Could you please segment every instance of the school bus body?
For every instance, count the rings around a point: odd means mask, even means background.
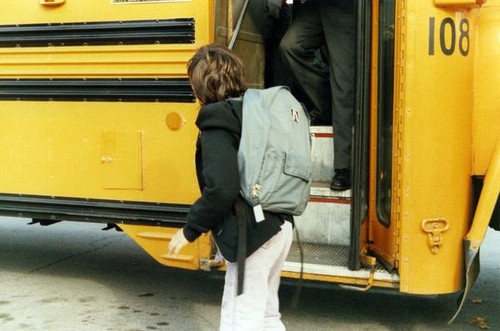
[[[413,2],[399,2],[396,11],[400,18],[396,27],[396,53],[394,106],[394,126],[395,138],[393,162],[400,170],[396,172],[392,204],[395,208],[392,215],[400,224],[397,258],[401,280],[400,291],[425,294],[430,290],[436,293],[455,292],[463,286],[463,258],[460,254],[463,250],[463,239],[470,226],[471,204],[471,175],[482,176],[488,172],[498,172],[498,152],[494,152],[500,130],[498,99],[487,92],[500,79],[491,70],[499,65],[498,56],[493,60],[492,54],[498,54],[498,2],[490,1],[479,10],[474,9],[475,2],[452,3],[436,1],[434,7],[423,1]],[[482,240],[499,192],[499,180],[496,174],[496,182],[488,193],[492,198],[490,213],[484,218]],[[476,126],[483,126],[480,132]]]
[[[198,110],[186,77],[186,63],[197,47],[211,39],[213,20],[208,14],[213,12],[212,3],[204,1],[166,3],[124,4],[119,1],[67,1],[55,6],[48,2],[7,1],[3,3],[2,28],[1,66],[2,96],[0,103],[2,164],[1,189],[3,214],[30,217],[43,220],[42,224],[63,219],[115,223],[125,222],[155,224],[182,220],[189,206],[199,194],[194,168],[193,148],[197,133],[194,121]],[[197,268],[198,257],[190,268]]]
[[[498,113],[499,103],[486,87],[498,81],[498,76],[487,69],[498,66],[498,57],[488,56],[482,57],[480,53],[498,54],[498,2],[489,2],[479,10],[475,2],[403,1],[395,3],[395,30],[379,30],[372,39],[372,57],[370,167],[370,200],[367,243],[368,249],[398,271],[400,279],[399,291],[420,294],[455,292],[464,286],[463,240],[470,226],[472,184],[470,175],[483,176],[487,172],[498,172],[498,152],[494,155],[499,129]],[[380,108],[383,103],[383,93],[377,90],[385,63],[379,58],[383,45],[387,34],[394,33],[394,63],[393,105],[392,130],[389,134],[392,139],[390,169],[392,173],[389,196],[390,204],[390,222],[381,219],[378,185],[381,177],[387,176],[384,166],[379,164],[387,139],[382,131],[386,126],[380,126]],[[498,195],[498,175],[488,194],[492,197],[490,213],[484,215],[481,241],[484,234]],[[378,8],[384,8],[381,0],[380,6],[374,5],[374,17],[379,17]],[[481,133],[473,128],[478,125],[482,126]],[[381,137],[386,139],[381,144],[376,141]]]
[[[162,264],[187,269],[222,269],[213,258],[216,251],[209,233],[185,248],[177,259],[166,255],[167,242],[182,224],[189,207],[200,195],[194,169],[195,121],[198,108],[187,80],[185,65],[197,47],[212,42],[227,44],[233,35],[239,35],[233,48],[246,62],[249,85],[263,88],[264,52],[260,2],[252,2],[238,32],[239,15],[246,6],[246,1],[141,1],[135,0],[39,1],[3,1],[0,17],[0,173],[0,214],[32,218],[44,224],[65,220],[114,223]],[[500,227],[493,215],[499,191],[498,115],[500,108],[495,87],[499,85],[500,49],[499,38],[500,0],[476,1],[384,1],[358,2],[356,111],[353,189],[337,196],[324,185],[331,177],[331,128],[313,128],[313,148],[321,184],[314,187],[307,212],[296,221],[313,258],[317,248],[340,247],[345,257],[338,265],[328,261],[335,253],[329,253],[326,263],[304,263],[304,279],[353,285],[363,288],[384,287],[415,294],[453,293],[464,288],[466,266],[464,236],[478,248],[491,219],[491,227]],[[301,278],[301,264],[291,261],[286,263],[283,276]],[[486,175],[476,211],[471,177],[480,179]]]
[[[473,99],[473,58],[471,50],[475,40],[472,31],[477,19],[477,10],[431,6],[426,1],[404,1],[396,3],[396,10],[394,76],[394,110],[392,140],[392,161],[393,169],[390,225],[371,221],[372,250],[376,251],[399,270],[401,291],[415,293],[444,293],[457,291],[462,285],[462,259],[460,255],[463,237],[466,231],[470,205],[467,201],[470,194],[471,157],[472,153],[470,124],[472,119]],[[461,29],[468,32],[467,41],[452,41],[451,36]],[[370,220],[377,220],[374,207]],[[378,177],[373,171],[373,181]]]

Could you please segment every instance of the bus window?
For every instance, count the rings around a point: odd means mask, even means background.
[[[377,155],[377,211],[378,219],[386,226],[390,225],[391,202],[392,161],[391,158],[392,153],[393,89],[394,61],[394,0],[382,0],[380,3],[380,15],[379,34],[380,38],[379,57],[378,92],[378,102]]]

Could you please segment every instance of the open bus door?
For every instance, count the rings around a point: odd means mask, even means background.
[[[356,270],[363,267],[370,267],[372,276],[376,269],[384,267],[391,273],[396,267],[396,232],[393,228],[396,224],[390,222],[392,178],[392,125],[394,69],[394,1],[358,2],[357,15],[357,29],[356,98],[353,153],[353,168],[351,223],[351,243],[349,259],[349,269]],[[367,289],[371,286],[373,275],[368,282]]]
[[[353,155],[353,179],[351,219],[351,246],[349,260],[349,268],[355,270],[363,265],[372,267],[372,273],[378,261],[389,270],[395,269],[395,243],[390,221],[391,173],[392,111],[394,35],[394,1],[389,1],[358,2],[357,21],[356,106]]]
[[[478,50],[478,11],[474,10],[479,4],[473,1],[461,4],[436,1],[432,6],[424,2],[416,1],[410,4],[386,0],[373,1],[372,59],[370,130],[370,176],[368,236],[369,250],[388,270],[395,269],[400,277],[400,292],[425,295],[453,293],[462,289],[464,284],[463,239],[469,228],[472,165],[473,155],[470,141],[491,141],[484,132],[472,137],[471,125],[479,110],[474,111],[474,70],[479,64],[473,62]],[[437,270],[441,277],[435,276]]]
[[[393,158],[393,115],[394,75],[394,40],[395,14],[394,1],[382,0],[372,2],[372,58],[370,116],[370,176],[368,238],[370,253],[376,256],[386,269],[390,271],[397,268],[396,255],[397,226],[396,222],[391,222]]]
[[[357,57],[356,68],[355,107],[356,111],[354,120],[353,151],[352,182],[351,229],[351,240],[348,265],[351,270],[358,270],[361,266],[361,256],[366,256],[366,251],[368,246],[367,237],[367,224],[366,220],[368,208],[369,179],[368,175],[369,169],[369,156],[368,151],[369,139],[370,83],[370,62],[371,56],[370,52],[371,48],[370,42],[371,20],[371,7],[369,2],[359,2],[357,7],[356,38],[356,49]]]

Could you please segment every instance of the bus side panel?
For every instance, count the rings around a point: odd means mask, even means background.
[[[3,12],[1,16],[1,24],[8,24],[12,25],[28,23],[44,23],[83,22],[114,21],[160,19],[169,18],[196,17],[202,21],[207,19],[203,17],[211,6],[210,1],[199,0],[181,1],[159,1],[152,0],[148,1],[120,0],[92,0],[80,1],[68,0],[63,4],[59,6],[44,6],[41,1],[21,0],[2,0],[2,6]],[[206,29],[203,33],[206,36],[208,32]],[[199,37],[206,40],[208,37]]]
[[[473,175],[480,176],[484,176],[493,153],[496,144],[499,138],[500,126],[499,113],[500,115],[500,100],[497,87],[500,86],[500,76],[497,69],[500,68],[500,40],[498,37],[500,34],[500,1],[496,0],[488,0],[482,8],[478,21],[477,54],[475,58],[474,89],[473,137]]]
[[[463,264],[462,241],[469,224],[471,187],[470,179],[471,167],[471,126],[473,102],[473,60],[475,51],[476,22],[478,9],[451,7],[437,8],[431,2],[407,1],[401,3],[400,10],[406,25],[400,51],[404,73],[404,91],[400,96],[402,100],[397,121],[401,139],[398,153],[400,190],[394,201],[399,201],[400,233],[400,263],[401,291],[418,294],[433,294],[456,292],[463,286]]]
[[[5,0],[0,18],[0,36],[6,36],[0,43],[0,145],[3,152],[0,170],[5,176],[0,177],[0,193],[102,199],[191,204],[199,194],[194,168],[194,148],[197,130],[194,124],[198,108],[186,78],[186,64],[196,47],[208,43],[213,35],[209,28],[213,8],[204,1],[173,2],[95,1],[69,1],[58,7],[47,7],[31,1],[15,1]],[[78,34],[68,39],[67,30],[78,29]],[[169,34],[170,39],[155,41],[154,36],[161,37]],[[68,45],[75,37],[80,44]],[[10,45],[8,40],[14,40],[17,45]],[[134,26],[141,33],[138,39]],[[113,39],[114,32],[119,35],[118,39]],[[132,24],[132,28],[123,28],[128,24]]]
[[[0,179],[1,193],[121,200],[178,203],[191,203],[199,193],[194,173],[194,145],[197,131],[193,123],[197,112],[191,104],[71,102],[1,102],[0,147],[3,152],[0,168],[4,175]],[[166,118],[170,112],[178,112],[187,122],[181,130],[170,130],[166,124]]]
[[[75,220],[120,223],[128,234],[161,263],[192,269],[200,268],[199,260],[208,256],[211,252],[209,236],[204,236],[181,253],[186,259],[173,261],[165,255],[169,236],[182,224],[187,208],[200,194],[195,174],[194,159],[195,142],[198,130],[194,124],[199,106],[192,93],[186,74],[186,63],[197,48],[213,41],[213,2],[203,0],[181,1],[90,0],[65,2],[59,6],[45,6],[39,1],[17,0],[3,0],[0,18],[0,146],[2,153],[0,164],[0,214],[45,217],[55,220]],[[123,224],[124,222],[157,225],[153,227]]]
[[[167,254],[168,250],[168,245],[171,239],[179,229],[123,224],[118,226],[122,229],[140,246],[158,262],[163,265],[186,269],[197,270],[203,267],[201,261],[210,259],[212,250],[211,243],[211,236],[207,234],[202,234],[196,241],[185,246],[177,256]]]

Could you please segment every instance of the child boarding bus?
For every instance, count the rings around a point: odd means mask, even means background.
[[[263,88],[265,78],[267,1],[229,0],[1,0],[0,25],[0,215],[28,218],[44,226],[61,221],[100,222],[124,231],[161,264],[188,270],[224,270],[215,258],[216,248],[209,233],[186,247],[178,257],[167,256],[168,240],[183,224],[190,206],[200,194],[194,168],[194,154],[197,129],[194,123],[199,108],[186,76],[186,63],[198,47],[212,42],[230,46],[245,62],[249,87]],[[336,139],[330,126],[312,127],[314,178],[310,201],[304,214],[296,219],[301,245],[294,243],[282,276],[346,285],[357,289],[390,288],[405,293],[431,295],[470,291],[479,271],[478,251],[488,226],[500,230],[498,199],[500,184],[500,100],[498,96],[500,57],[500,0],[357,0],[355,117],[351,190],[338,193],[328,188],[333,173],[332,139]]]

